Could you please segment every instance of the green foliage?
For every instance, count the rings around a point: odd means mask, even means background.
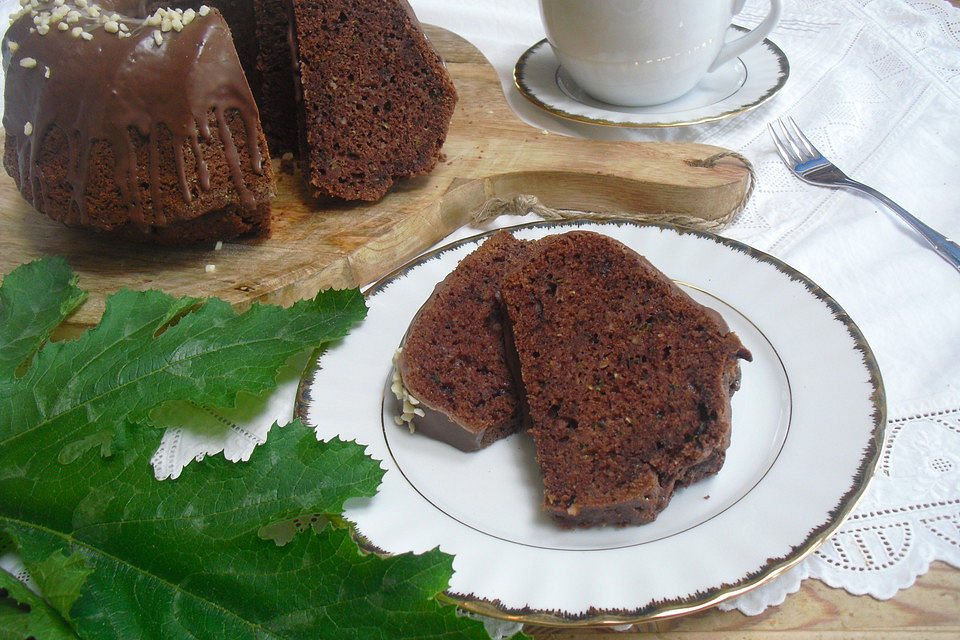
[[[221,300],[176,299],[156,291],[122,291],[109,298],[100,324],[75,341],[43,344],[51,332],[84,298],[67,266],[60,260],[43,260],[9,273],[0,287],[0,457],[0,533],[12,541],[43,596],[24,590],[9,574],[0,575],[7,597],[0,602],[0,632],[8,637],[79,638],[486,638],[481,625],[458,617],[435,599],[452,575],[451,558],[438,552],[387,558],[361,553],[348,531],[332,524],[316,526],[277,545],[277,523],[338,515],[346,498],[374,495],[383,471],[357,444],[336,440],[318,443],[312,430],[299,422],[272,431],[246,464],[231,464],[218,455],[188,466],[177,481],[155,482],[149,462],[161,435],[150,423],[151,411],[169,400],[213,407],[232,407],[239,392],[258,394],[274,386],[277,371],[290,356],[341,338],[367,311],[358,291],[326,291],[286,309],[259,304],[239,315]]]
[[[76,640],[77,636],[71,631],[67,624],[52,607],[13,576],[0,570],[0,640],[21,640],[30,637],[40,640]],[[66,595],[70,588],[69,580],[65,580],[62,586],[61,595]],[[79,596],[79,589],[73,589],[69,596],[74,599]],[[67,566],[67,576],[72,567]],[[54,561],[62,561],[61,557]]]
[[[46,341],[52,331],[86,298],[86,294],[76,286],[77,280],[64,260],[57,258],[47,258],[23,266],[9,274],[0,290],[0,380],[13,377],[18,368]],[[34,295],[41,291],[43,295]]]

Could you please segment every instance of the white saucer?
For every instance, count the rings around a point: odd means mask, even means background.
[[[669,127],[705,123],[743,113],[760,105],[777,93],[785,84],[789,75],[789,64],[783,51],[768,38],[708,75],[692,90],[680,98],[664,104],[642,107],[624,107],[601,102],[589,96],[579,87],[559,64],[552,49],[545,39],[530,47],[519,59],[514,69],[514,81],[521,94],[539,108],[559,117],[595,124],[624,127]],[[738,35],[748,29],[732,25],[727,37]]]

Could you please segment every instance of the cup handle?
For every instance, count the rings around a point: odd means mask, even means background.
[[[771,8],[767,16],[758,26],[741,37],[724,45],[707,71],[712,72],[726,62],[758,43],[770,33],[777,23],[780,17],[782,9],[781,0],[770,0]]]

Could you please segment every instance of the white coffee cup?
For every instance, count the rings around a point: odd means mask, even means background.
[[[765,38],[777,23],[781,10],[781,0],[770,0],[770,13],[756,28],[726,45],[724,40],[733,16],[741,10],[745,0],[540,0],[541,15],[549,42],[561,66],[580,87],[594,98],[614,105],[637,106],[661,104],[680,97],[692,89],[704,75],[737,56]]]

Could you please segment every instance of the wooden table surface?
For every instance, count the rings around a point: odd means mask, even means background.
[[[625,632],[601,629],[593,630],[562,630],[528,626],[525,631],[539,640],[628,640],[632,639],[707,640],[757,640],[770,638],[780,640],[913,640],[960,638],[960,570],[937,561],[912,587],[901,591],[891,600],[881,601],[868,596],[854,596],[841,589],[833,589],[814,579],[804,581],[799,591],[787,597],[783,604],[756,616],[745,616],[738,611],[724,612],[714,609],[677,619],[639,625]]]
[[[678,619],[636,626],[633,630],[612,635],[611,630],[561,630],[529,627],[525,630],[537,639],[578,640],[606,638],[627,640],[631,638],[688,640],[755,639],[808,640],[887,640],[960,639],[960,570],[941,562],[935,562],[928,573],[920,577],[914,585],[901,591],[892,600],[880,601],[868,596],[854,596],[841,589],[833,589],[816,580],[804,580],[799,591],[787,597],[783,605],[769,608],[759,616],[746,616],[737,611],[723,612],[715,609]],[[955,7],[960,7],[960,0],[950,0]]]

